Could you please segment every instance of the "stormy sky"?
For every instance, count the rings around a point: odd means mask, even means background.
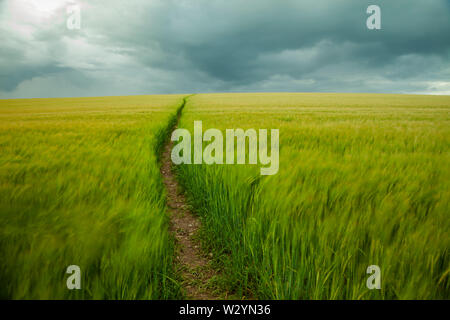
[[[41,0],[0,0],[0,98],[62,97],[207,92],[362,92],[450,94],[450,0],[185,0],[93,0],[89,1]],[[367,7],[373,3],[381,8],[381,30],[370,30],[366,27]],[[81,29],[67,28],[67,19],[72,15],[66,11],[69,5],[78,5],[81,10]]]

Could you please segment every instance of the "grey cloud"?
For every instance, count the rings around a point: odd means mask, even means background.
[[[54,23],[43,27],[35,25],[34,36],[26,41],[14,41],[15,30],[0,30],[7,40],[0,52],[0,97],[18,97],[31,93],[42,96],[54,96],[58,94],[87,95],[230,91],[301,91],[386,92],[419,92],[440,93],[450,91],[450,1],[446,0],[379,0],[375,1],[357,0],[245,0],[205,0],[99,1],[79,1],[82,5],[82,31],[68,31],[64,26],[65,11],[60,7]],[[381,6],[382,12],[382,31],[370,31],[365,27],[367,6],[375,3]],[[18,59],[37,47],[41,50],[39,59]],[[51,81],[61,88],[57,93],[49,90]],[[81,86],[77,79],[83,79],[87,86]],[[31,90],[40,86],[40,91]]]

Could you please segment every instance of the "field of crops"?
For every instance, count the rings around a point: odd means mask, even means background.
[[[184,110],[180,126],[192,130],[194,120],[202,120],[204,128],[280,129],[280,169],[275,176],[261,176],[257,165],[183,165],[179,171],[180,179],[205,223],[204,237],[224,269],[222,283],[242,294],[271,299],[364,299],[449,298],[450,198],[450,148],[450,97],[354,94],[217,94],[193,96]],[[377,264],[381,269],[382,290],[368,290],[366,286],[366,268]]]
[[[178,297],[178,287],[172,283],[172,243],[167,228],[167,218],[164,214],[165,196],[156,157],[159,148],[166,138],[169,120],[173,118],[182,100],[181,96],[138,96],[130,97],[13,100],[0,100],[0,298],[65,299],[69,298],[122,299],[144,298],[157,299]],[[82,290],[68,290],[66,286],[66,268],[73,264],[80,266],[82,273]]]
[[[267,176],[260,175],[260,165],[181,165],[177,167],[177,176],[202,224],[201,239],[206,251],[212,253],[214,264],[221,272],[211,285],[224,288],[238,298],[283,299],[449,299],[450,285],[450,207],[450,96],[273,93],[269,94],[199,94],[188,98],[178,126],[193,131],[194,121],[201,120],[205,129],[279,129],[280,149],[278,174]],[[173,269],[174,253],[173,239],[169,232],[164,190],[157,158],[185,95],[97,98],[0,100],[0,294],[0,298],[77,299],[166,299],[182,297],[179,275]],[[83,271],[83,290],[66,290],[66,267],[73,264],[79,265]],[[381,270],[382,290],[368,290],[366,268],[377,264]]]

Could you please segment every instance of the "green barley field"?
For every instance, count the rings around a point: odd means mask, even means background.
[[[213,253],[215,267],[221,272],[212,285],[226,289],[238,298],[279,299],[450,299],[450,293],[450,165],[450,96],[355,94],[270,93],[266,94],[199,94],[189,97],[182,111],[179,126],[192,132],[194,121],[202,120],[204,129],[280,129],[280,170],[273,176],[260,176],[260,165],[179,165],[176,174],[193,208],[203,222],[201,239],[206,251]],[[159,170],[159,155],[185,96],[180,95],[122,97],[0,100],[0,299],[168,299],[181,298],[179,277],[173,267],[174,243],[169,231],[164,189]],[[83,290],[66,290],[66,267],[76,263],[83,271]],[[368,290],[366,268],[377,264],[381,270],[381,290]]]
[[[182,96],[137,96],[128,97],[16,100],[0,100],[0,297],[12,299],[161,299],[177,297],[179,290],[172,273],[172,242],[168,232],[165,210],[165,196],[157,161],[158,152],[168,133],[168,127],[182,101]],[[66,267],[73,264],[79,265],[82,271],[82,290],[68,290],[66,286]]]
[[[260,176],[259,165],[183,165],[179,171],[180,179],[205,223],[204,238],[214,251],[227,276],[221,283],[244,295],[267,299],[435,299],[450,298],[449,263],[450,235],[450,147],[450,97],[361,94],[214,94],[194,96],[190,99],[181,119],[181,126],[192,130],[194,120],[202,120],[204,128],[280,129],[279,173],[271,176]],[[378,265],[381,269],[382,290],[368,290],[366,286],[368,265]]]

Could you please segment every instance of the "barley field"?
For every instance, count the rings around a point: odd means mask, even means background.
[[[365,94],[257,93],[251,94],[213,94],[78,98],[0,100],[0,297],[4,299],[175,299],[184,297],[180,289],[182,281],[175,267],[175,244],[169,228],[165,191],[160,172],[160,154],[185,100],[178,126],[193,131],[194,121],[202,121],[204,129],[279,129],[280,139],[279,172],[273,175],[261,176],[260,165],[178,165],[175,172],[192,208],[202,222],[200,238],[205,255],[210,255],[218,275],[208,284],[212,289],[223,288],[232,298],[279,299],[449,299],[450,197],[450,96],[438,96]],[[82,269],[82,290],[66,290],[66,267],[75,264]],[[381,272],[381,290],[369,290],[366,285],[369,265],[379,265]]]
[[[203,120],[203,131],[209,128],[280,129],[280,167],[277,175],[261,176],[257,165],[181,165],[178,170],[179,179],[190,196],[191,201],[204,222],[203,239],[212,251],[225,276],[217,280],[218,284],[231,288],[241,295],[269,299],[450,299],[449,275],[450,221],[449,216],[450,182],[450,96],[358,94],[275,94],[221,94],[199,95],[192,97],[183,112],[180,126],[192,130],[194,120]],[[366,268],[377,264],[381,270],[382,290],[368,290],[366,286]]]
[[[172,242],[167,229],[167,218],[165,214],[165,196],[157,161],[159,149],[169,133],[169,125],[182,101],[182,96],[136,96],[128,97],[0,100],[0,298],[15,299],[164,299],[178,297],[178,287],[172,278]],[[82,290],[66,290],[66,268],[70,265],[79,265],[82,271]]]

